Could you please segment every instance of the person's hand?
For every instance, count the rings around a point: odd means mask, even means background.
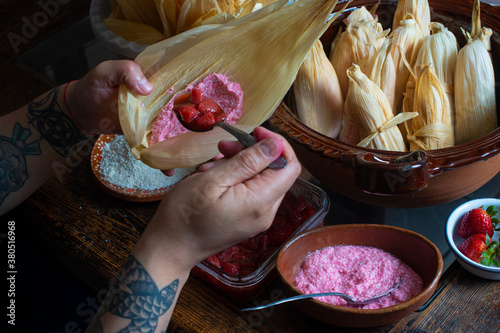
[[[189,176],[173,187],[166,195],[136,248],[140,252],[147,248],[149,252],[156,252],[156,256],[162,257],[170,263],[170,267],[181,267],[187,271],[197,263],[209,256],[268,229],[272,222],[283,197],[300,173],[301,167],[292,149],[284,138],[259,126],[253,133],[259,143],[245,150],[238,142],[222,141],[219,146],[221,153],[230,158],[223,158],[202,167],[205,171]],[[266,169],[267,165],[281,155],[288,160],[287,168],[278,170]]]
[[[140,67],[136,62],[129,60],[117,60],[115,61],[106,61],[99,64],[81,79],[75,82],[70,83],[66,93],[67,105],[76,122],[88,133],[93,134],[99,134],[103,133],[108,134],[121,134],[121,129],[118,116],[117,100],[119,85],[126,85],[131,92],[141,95],[148,95],[152,90],[152,86],[144,75]]]

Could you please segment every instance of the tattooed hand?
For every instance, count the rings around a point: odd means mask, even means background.
[[[121,133],[121,129],[119,124],[117,102],[118,91],[120,85],[125,85],[131,92],[142,95],[148,95],[152,90],[152,86],[144,75],[140,67],[136,62],[127,60],[119,60],[117,61],[108,61],[101,63],[92,70],[80,80],[69,84],[66,94],[67,98],[67,105],[74,117],[76,122],[80,124],[88,132],[92,134],[108,133]]]

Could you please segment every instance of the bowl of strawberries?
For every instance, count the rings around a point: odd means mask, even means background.
[[[500,225],[499,221],[500,199],[492,198],[482,198],[469,201],[456,208],[449,217],[446,224],[446,239],[457,260],[466,270],[479,277],[492,280],[500,280]]]

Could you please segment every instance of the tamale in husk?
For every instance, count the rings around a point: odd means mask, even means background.
[[[430,65],[432,66],[437,77],[441,82],[448,98],[451,111],[452,121],[455,113],[454,92],[454,76],[457,56],[458,54],[458,44],[456,38],[453,33],[448,30],[442,23],[432,22],[430,25],[431,31],[431,35],[426,36],[424,39],[414,66],[415,69],[422,65]]]
[[[494,70],[490,55],[485,46],[483,39],[488,39],[492,33],[491,29],[483,28],[475,39],[470,39],[466,45],[459,51],[455,71],[454,89],[455,93],[455,120],[454,124],[455,144],[462,144],[481,137],[493,131],[498,127],[497,110],[495,92],[495,83]]]
[[[359,63],[360,70],[384,92],[389,102],[392,111],[394,112],[395,92],[395,67],[390,52],[392,45],[392,38],[386,38],[379,50],[371,49],[368,55],[363,58]],[[347,108],[344,108],[341,132],[339,138],[341,141],[352,144],[358,144],[361,140],[358,128],[351,117]]]
[[[239,83],[244,95],[243,115],[236,126],[248,132],[269,118],[293,83],[298,70],[304,59],[312,47],[333,20],[327,21],[337,2],[336,0],[299,0],[287,6],[288,0],[281,0],[266,6],[243,17],[223,25],[212,27],[201,26],[158,43],[147,48],[135,59],[153,86],[153,91],[147,96],[134,95],[124,86],[120,87],[118,102],[121,127],[135,157],[154,168],[169,169],[194,166],[204,162],[218,155],[217,143],[223,139],[232,139],[230,135],[217,127],[207,132],[187,132],[150,146],[148,137],[156,118],[162,107],[168,103],[191,84],[195,84],[208,75],[214,73],[226,75],[230,81]]]
[[[407,14],[411,14],[421,28],[422,36],[427,36],[430,32],[429,26],[431,22],[430,12],[430,8],[428,0],[399,0],[394,14],[393,21],[393,25],[392,29],[395,30],[401,23],[401,22]]]
[[[407,83],[410,73],[405,61],[409,63],[412,68],[413,66],[422,43],[423,38],[422,33],[412,14],[407,14],[402,19],[399,26],[394,30],[393,30],[389,36],[393,38],[393,43],[391,51],[391,55],[393,59],[396,70],[395,97],[395,114],[402,112],[402,104]]]
[[[363,140],[357,144],[363,147],[374,149],[397,151],[407,151],[406,147],[399,129],[397,125],[402,122],[416,116],[416,113],[402,113],[394,117],[387,98],[381,89],[364,74],[360,70],[359,66],[353,65],[347,72],[350,83],[345,105],[348,110],[350,115],[358,127]]]
[[[431,65],[417,67],[417,74],[414,93],[413,106],[413,111],[418,113],[418,116],[405,123],[412,123],[407,129],[408,133],[408,139],[410,143],[410,150],[415,150],[419,149],[424,150],[439,149],[454,146],[451,112],[450,104],[444,88]]]
[[[295,109],[299,118],[305,125],[318,132],[336,139],[341,129],[343,106],[344,102],[336,72],[325,53],[322,43],[318,40],[308,54],[301,66],[292,87],[295,101]]]
[[[389,32],[389,30],[384,31],[381,24],[372,15],[365,7],[360,7],[351,13],[345,21],[347,24],[345,30],[340,29],[331,46],[330,56],[330,60],[337,74],[342,92],[345,99],[349,85],[349,80],[346,74],[346,70],[354,64],[356,64],[369,53],[371,48],[378,49]]]

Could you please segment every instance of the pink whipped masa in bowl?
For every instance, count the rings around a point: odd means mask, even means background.
[[[423,289],[423,282],[420,276],[407,265],[390,253],[374,247],[347,245],[340,245],[323,248],[308,255],[298,271],[294,280],[295,287],[305,294],[324,292],[341,292],[353,297],[357,300],[367,299],[384,293],[396,284],[402,277],[402,282],[391,294],[365,305],[348,305],[345,300],[337,296],[315,297],[320,301],[335,305],[364,309],[376,309],[388,307],[405,301],[418,294]]]
[[[218,104],[227,115],[225,123],[234,124],[243,116],[243,91],[238,83],[229,81],[226,75],[214,73],[207,76],[196,85],[190,85],[180,93],[190,92],[194,89],[198,89],[202,91],[206,97],[211,99]],[[177,116],[173,110],[176,96],[162,108],[153,125],[151,136],[149,143],[151,145],[189,131],[189,130],[182,125]]]

